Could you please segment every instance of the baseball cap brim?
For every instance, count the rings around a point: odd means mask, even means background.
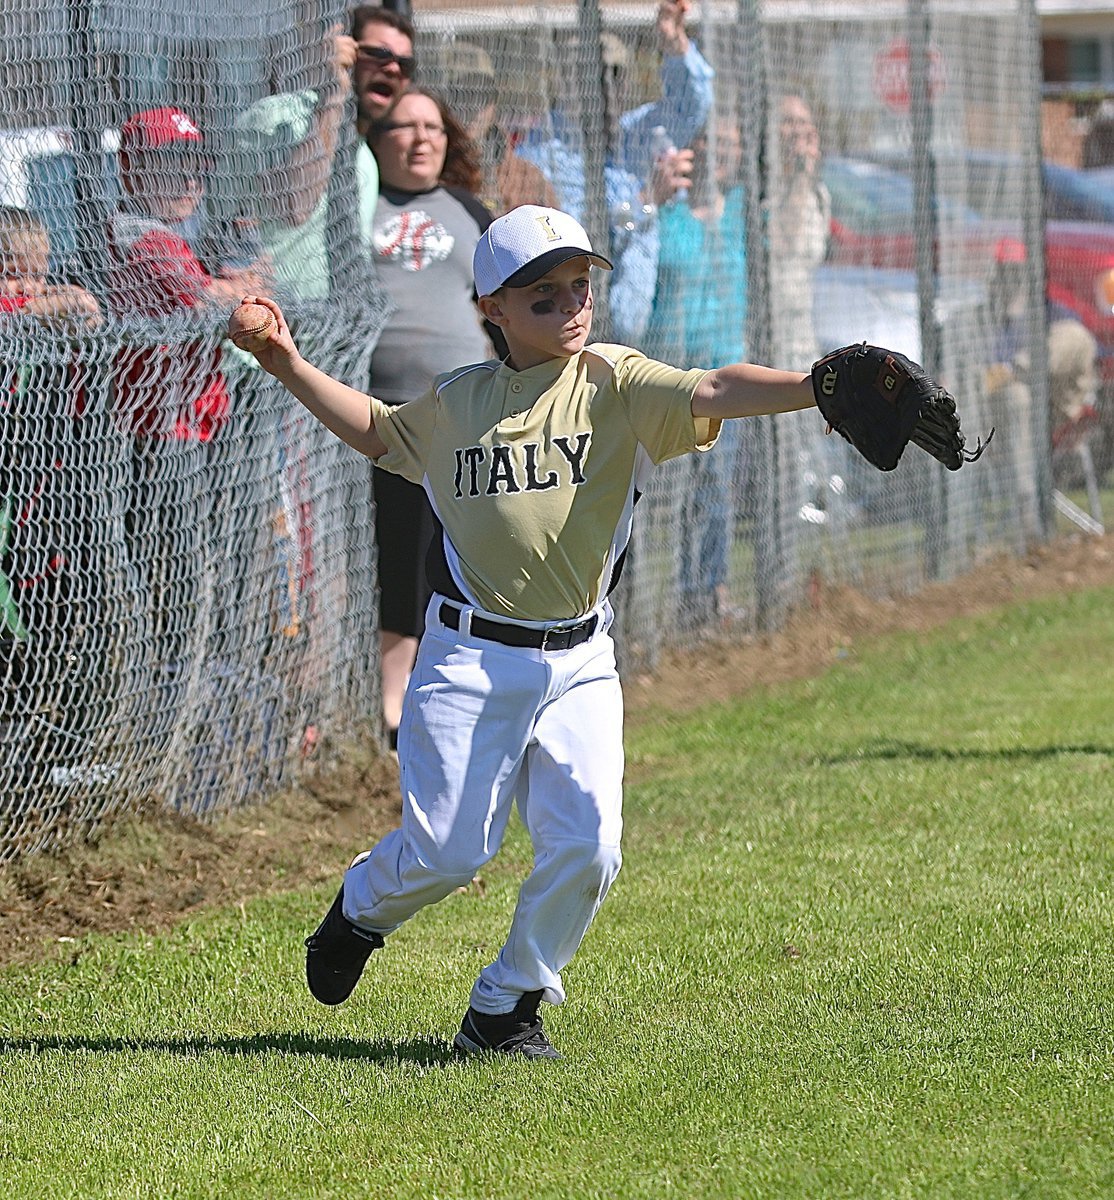
[[[586,249],[566,246],[554,249],[530,261],[505,280],[502,286],[514,288],[528,286],[565,262],[580,257],[586,257],[592,265],[608,270],[614,269],[612,263],[603,256]]]

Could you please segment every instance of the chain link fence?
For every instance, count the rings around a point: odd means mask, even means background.
[[[807,5],[744,0],[700,5],[688,22],[693,52],[715,73],[711,102],[680,136],[667,120],[698,70],[687,57],[686,77],[655,5],[506,6],[418,12],[427,74],[473,117],[492,158],[514,154],[545,166],[554,146],[583,145],[548,175],[560,205],[585,212],[618,264],[610,289],[609,333],[679,365],[716,365],[739,358],[806,370],[819,354],[866,337],[922,360],[960,397],[965,429],[973,436],[996,428],[994,449],[976,468],[950,475],[922,453],[911,451],[892,477],[873,472],[809,413],[748,422],[727,431],[711,454],[670,464],[652,477],[640,506],[623,600],[626,663],[651,668],[661,648],[723,632],[775,629],[822,578],[879,595],[910,590],[1047,535],[1051,516],[1040,139],[1039,32],[1031,3],[991,3],[969,10],[949,3]],[[636,253],[628,210],[605,184],[607,167],[633,175],[656,207],[654,298],[647,314],[634,311],[617,294],[625,257]],[[671,195],[653,193],[653,162],[631,135],[643,106],[658,102],[662,143],[695,148],[692,185]],[[1090,294],[1093,280],[1081,271],[1073,286]],[[581,178],[598,180],[594,205]]]
[[[296,257],[270,257],[268,287],[283,301],[307,358],[361,389],[386,308],[361,224],[353,112],[342,114],[332,168],[319,122],[329,91],[329,42],[346,13],[327,4],[288,2],[237,14],[204,0],[141,7],[119,0],[45,10],[27,0],[0,13],[0,44],[6,59],[0,167],[9,294],[40,270],[60,290],[67,310],[47,314],[11,297],[0,313],[3,691],[0,719],[0,861],[82,835],[111,813],[155,802],[201,816],[264,799],[346,740],[380,737],[373,525],[367,467],[220,336],[233,287],[261,271],[261,228],[309,224]],[[777,628],[822,579],[882,596],[907,592],[1048,535],[1053,509],[1039,119],[1039,40],[1032,0],[966,6],[927,0],[880,4],[707,3],[688,14],[684,33],[671,6],[584,3],[414,8],[421,80],[444,91],[483,150],[489,208],[541,200],[573,210],[617,265],[600,286],[598,334],[683,366],[751,360],[805,370],[820,353],[865,338],[911,354],[952,387],[971,435],[997,430],[990,453],[955,475],[913,447],[892,476],[872,471],[810,413],[733,424],[710,454],[666,465],[647,478],[617,603],[623,671],[652,669],[662,650]],[[129,247],[172,228],[195,284],[186,297],[127,267]],[[165,193],[168,177],[205,177],[196,219],[137,210],[142,187]],[[142,179],[136,147],[177,151],[150,157],[167,176]],[[45,237],[38,244],[12,213],[31,213]]]

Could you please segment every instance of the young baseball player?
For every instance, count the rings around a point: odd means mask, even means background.
[[[307,941],[306,974],[311,993],[324,1004],[339,1004],[352,992],[371,952],[417,911],[467,884],[500,847],[514,799],[534,846],[534,867],[522,885],[509,935],[497,957],[479,973],[455,1046],[464,1052],[496,1051],[536,1058],[559,1058],[542,1027],[538,1004],[565,1000],[561,969],[571,960],[621,865],[622,695],[611,637],[608,592],[629,537],[638,465],[710,448],[723,419],[803,409],[815,405],[810,376],[740,363],[713,370],[678,370],[620,345],[588,344],[592,321],[591,267],[610,269],[575,219],[555,209],[524,205],[493,221],[474,251],[474,272],[481,313],[504,331],[509,358],[473,364],[438,377],[424,397],[394,408],[341,384],[301,358],[276,304],[260,298],[276,315],[277,327],[257,357],[309,410],[355,449],[425,488],[444,530],[429,559],[434,592],[406,698],[398,742],[403,806],[401,827],[354,860],[327,915]]]

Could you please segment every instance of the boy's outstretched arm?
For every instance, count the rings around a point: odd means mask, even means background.
[[[760,366],[748,363],[736,363],[709,372],[698,386],[692,397],[691,406],[694,417],[726,419],[788,412],[816,406],[811,375]]]
[[[387,446],[376,432],[367,395],[340,382],[303,359],[298,351],[279,306],[267,297],[245,296],[243,302],[263,305],[274,314],[276,323],[265,346],[253,352],[261,367],[277,379],[316,417],[331,431],[360,453],[375,460],[387,452]]]

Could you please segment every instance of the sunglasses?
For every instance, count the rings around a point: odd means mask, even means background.
[[[357,44],[356,48],[358,57],[379,67],[385,67],[393,63],[397,63],[400,73],[409,79],[413,74],[417,63],[413,56],[399,56],[386,47],[371,45]]]

